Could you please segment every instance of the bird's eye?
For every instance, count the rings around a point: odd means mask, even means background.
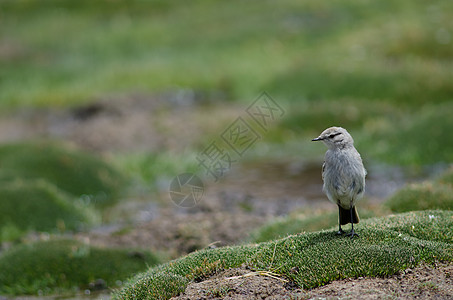
[[[335,133],[328,136],[328,137],[332,139],[333,138],[336,136],[342,134],[340,133]]]

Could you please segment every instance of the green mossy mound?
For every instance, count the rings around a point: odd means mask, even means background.
[[[89,154],[64,146],[46,142],[26,142],[22,143],[9,144],[0,146],[0,182],[9,182],[17,180],[43,179],[53,184],[62,190],[77,197],[86,195],[86,199],[99,206],[104,206],[112,204],[125,186],[127,182],[124,176],[118,171],[99,158]]]
[[[43,180],[33,180],[31,181],[17,181],[6,183],[0,183],[0,241],[17,238],[18,234],[27,230],[48,231],[80,230],[98,222],[98,218],[94,210],[85,204],[80,200],[76,201],[73,197],[62,191],[53,185]]]
[[[303,288],[311,288],[325,284],[331,281],[344,278],[366,276],[388,276],[406,268],[414,266],[423,261],[429,263],[436,261],[453,261],[453,211],[422,211],[365,220],[357,231],[361,238],[354,239],[336,235],[334,230],[300,234],[269,242],[207,250],[198,251],[173,261],[153,268],[132,278],[128,284],[113,296],[117,299],[167,299],[182,292],[190,281],[203,279],[220,270],[237,267],[245,263],[252,269],[267,270],[280,274]]]
[[[404,212],[418,210],[438,209],[449,210],[453,209],[453,190],[452,186],[439,184],[434,184],[430,182],[423,182],[425,183],[412,184],[405,187],[396,193],[396,194],[386,201],[385,205],[389,207],[394,212]]]
[[[450,168],[433,181],[427,181],[422,183],[410,184],[401,189],[385,202],[385,204],[391,211],[399,213],[404,212],[420,210],[438,209],[449,210],[453,210],[453,168]]]
[[[42,142],[28,142],[0,145],[0,241],[15,240],[28,231],[33,230],[38,231],[63,232],[67,230],[75,231],[87,228],[99,221],[102,209],[114,204],[128,185],[127,178],[114,168],[98,157],[59,144],[40,141]]]
[[[136,273],[145,270],[147,266],[158,264],[158,259],[150,253],[125,250],[96,248],[74,240],[51,240],[19,245],[14,247],[7,251],[0,254],[0,294],[16,295],[21,294],[43,294],[73,292],[83,289],[88,289],[92,283],[101,279],[104,284],[103,288],[119,286],[122,281]]]

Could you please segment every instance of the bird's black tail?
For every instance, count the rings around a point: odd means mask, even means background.
[[[352,221],[351,218],[351,213],[350,209],[345,209],[340,206],[339,207],[339,221],[340,225],[345,225],[349,223],[359,223],[359,217],[355,207],[353,205],[352,210]]]

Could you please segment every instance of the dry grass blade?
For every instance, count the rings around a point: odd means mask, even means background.
[[[287,282],[289,281],[281,277],[281,275],[272,272],[266,271],[254,271],[256,272],[252,272],[242,275],[230,277],[224,278],[227,280],[232,280],[237,279],[250,277],[255,276],[265,276],[273,278],[283,282]]]

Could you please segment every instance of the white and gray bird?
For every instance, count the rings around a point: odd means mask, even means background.
[[[330,127],[322,132],[319,136],[311,141],[323,141],[328,148],[322,169],[323,186],[323,190],[330,201],[338,205],[339,209],[339,229],[338,234],[345,234],[340,225],[345,225],[351,222],[351,231],[348,235],[352,237],[358,236],[354,231],[354,223],[359,223],[359,217],[356,210],[355,203],[363,197],[365,190],[365,177],[367,173],[362,162],[361,156],[355,148],[352,136],[343,127]]]

